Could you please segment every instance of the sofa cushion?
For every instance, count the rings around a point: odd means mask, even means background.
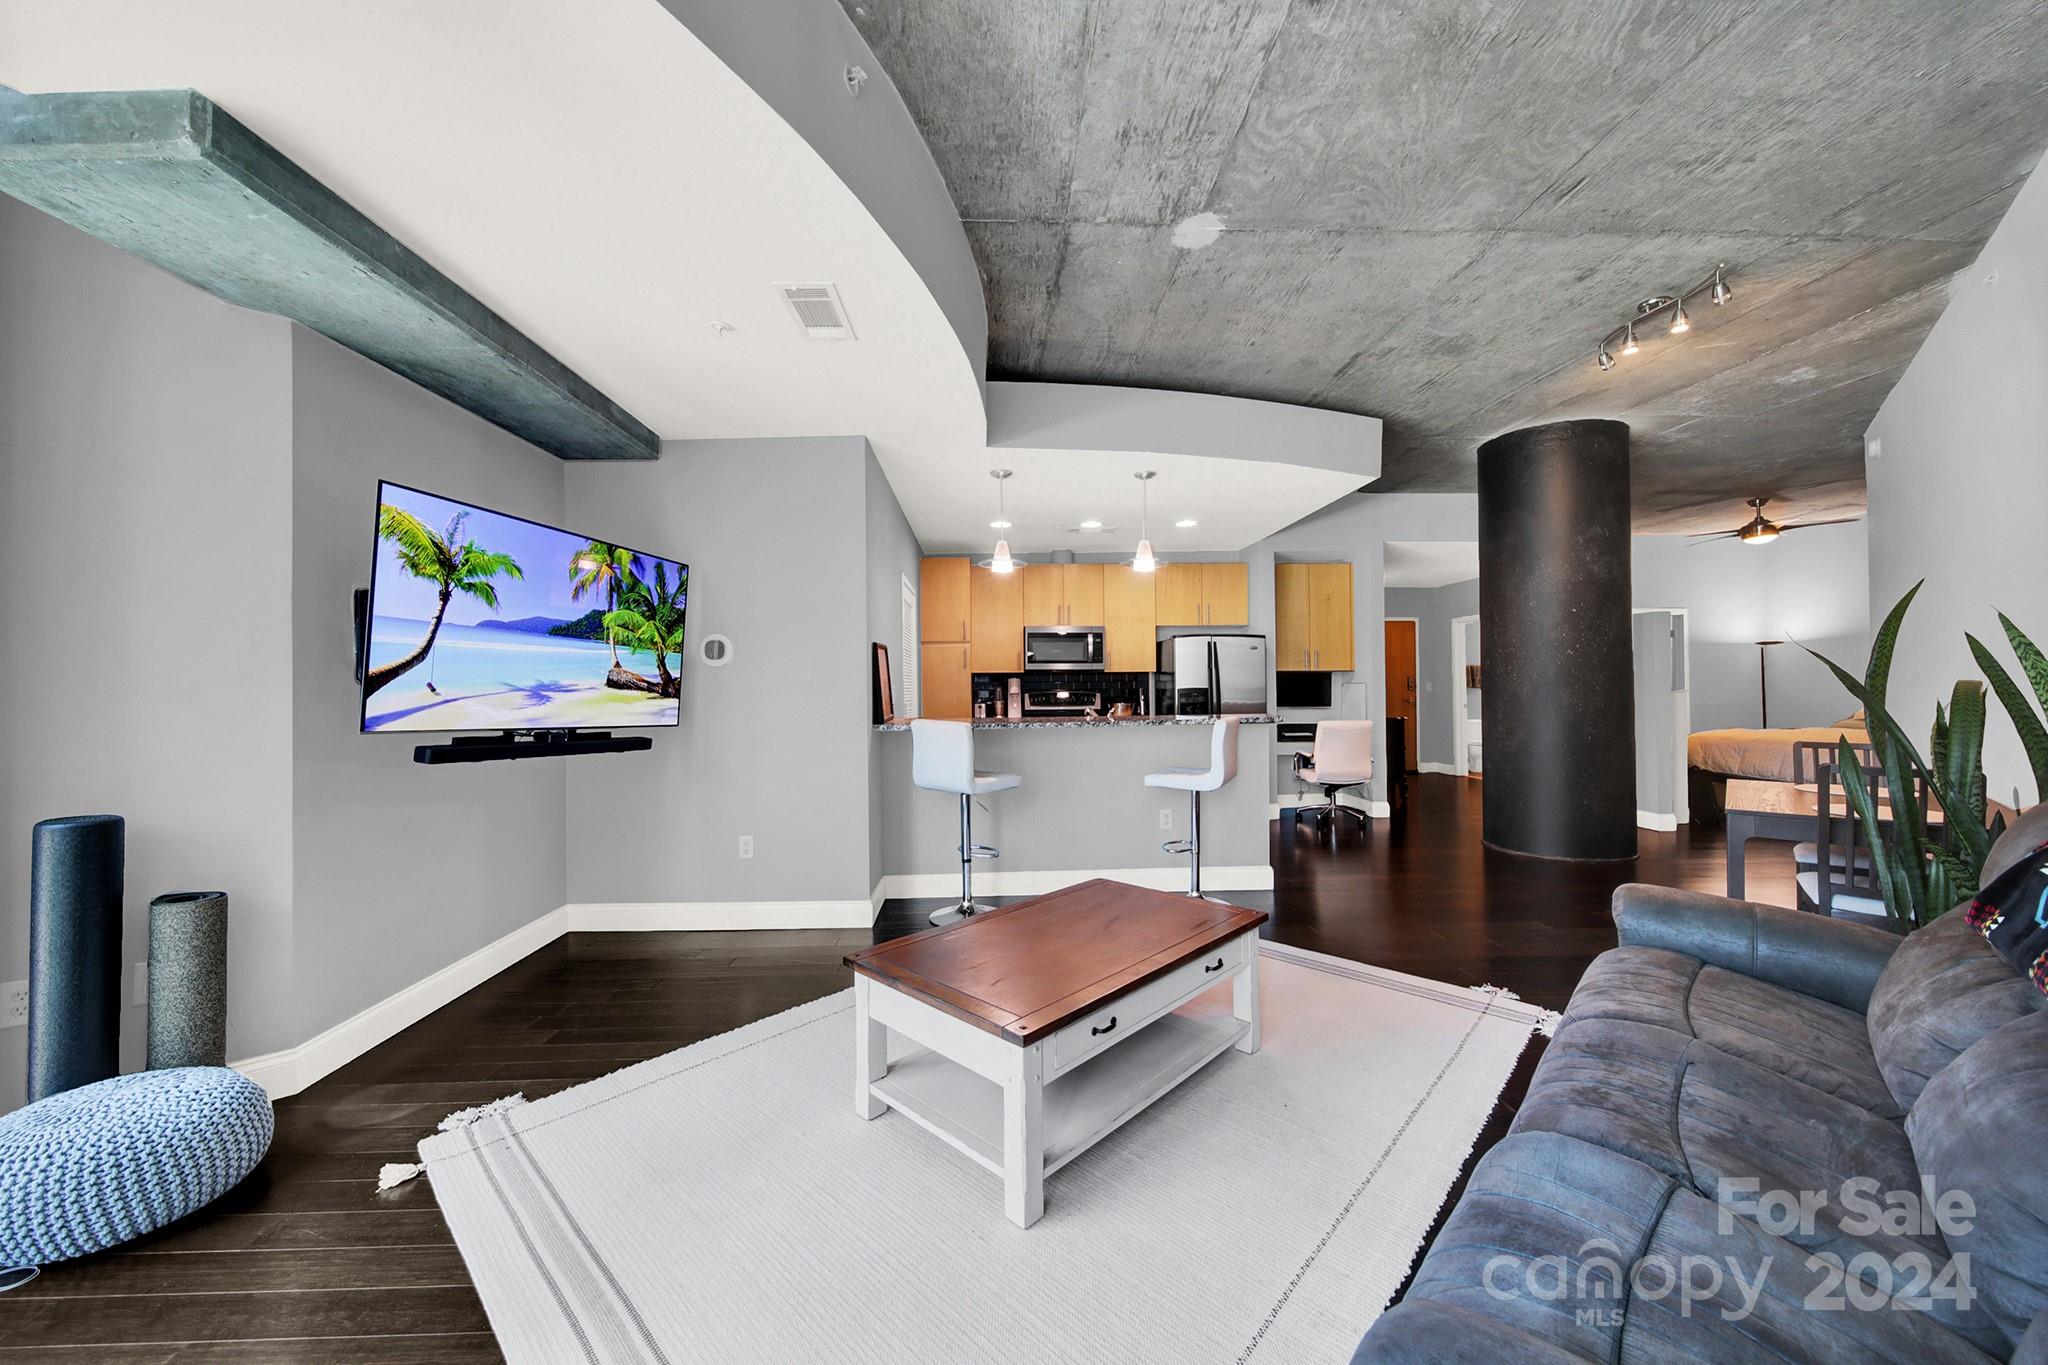
[[[2048,1166],[2039,1157],[2040,1136],[2048,1130],[2048,1014],[2034,1013],[2003,1026],[1974,1044],[1928,1083],[1905,1126],[1921,1171],[1937,1197],[1954,1191],[1968,1196],[1972,1208],[1961,1224],[1944,1230],[1951,1252],[1970,1257],[1971,1283],[2010,1342],[2016,1344],[2048,1302]]]
[[[1545,1052],[1510,1130],[1514,1134],[1545,1132],[1564,1135],[1622,1154],[1676,1180],[1686,1190],[1754,1219],[1804,1253],[1832,1255],[1845,1264],[1871,1253],[1892,1267],[1924,1262],[1933,1274],[1946,1270],[1951,1256],[1941,1236],[1923,1227],[1894,1225],[1878,1215],[1892,1191],[1914,1196],[1920,1177],[1902,1125],[1666,1028],[1585,1019],[1562,1027]],[[1943,1300],[1930,1305],[1935,1318],[1987,1348],[2004,1349],[2003,1335],[1987,1313]],[[1779,1193],[1820,1196],[1803,1217],[1788,1215]]]
[[[1809,1299],[1828,1294],[1829,1271],[1797,1248],[1627,1157],[1555,1133],[1511,1134],[1476,1165],[1465,1194],[1432,1245],[1402,1303],[1369,1332],[1356,1359],[1479,1359],[1457,1345],[1474,1319],[1490,1319],[1495,1328],[1471,1338],[1486,1341],[1496,1359],[1786,1361],[1984,1361],[1991,1358],[1924,1312],[1895,1307],[1879,1295],[1866,1310],[1811,1311]]]
[[[1624,946],[1603,954],[1590,965],[1566,1010],[1566,1023],[1593,1019],[1654,1025],[1694,1038],[1765,1069],[1842,1098],[1883,1118],[1904,1116],[1872,1055],[1868,1025],[1864,1015],[1663,949]]]
[[[2042,1007],[2042,997],[1966,923],[1963,914],[1951,912],[1909,935],[1887,965],[1872,996],[1867,1024],[1876,1060],[1894,1098],[1903,1109],[1912,1110],[1928,1082],[1963,1051],[1993,1031]]]

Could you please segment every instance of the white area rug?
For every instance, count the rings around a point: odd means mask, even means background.
[[[1263,1050],[1249,1057],[1230,1050],[1048,1181],[1045,1218],[1027,1231],[1005,1221],[999,1181],[897,1113],[866,1123],[853,1113],[850,990],[422,1142],[421,1155],[505,1353],[512,1362],[775,1362],[1089,1363],[1342,1362],[1395,1291],[1542,1012],[1496,993],[1461,989],[1273,945],[1262,946]],[[1189,1006],[1228,1010],[1228,989]]]

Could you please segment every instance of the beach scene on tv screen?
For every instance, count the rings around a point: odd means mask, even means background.
[[[380,488],[363,718],[365,731],[415,731],[672,726],[678,717],[688,566],[387,483]]]

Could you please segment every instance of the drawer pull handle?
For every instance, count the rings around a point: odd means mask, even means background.
[[[1212,973],[1221,970],[1225,964],[1224,958],[1219,957],[1215,963],[1204,968],[1205,973]]]
[[[1107,1024],[1101,1027],[1091,1027],[1091,1035],[1097,1036],[1109,1033],[1114,1030],[1117,1024],[1116,1016],[1112,1016]]]

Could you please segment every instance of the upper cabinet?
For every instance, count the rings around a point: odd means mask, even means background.
[[[1284,563],[1275,565],[1275,667],[1284,671],[1350,671],[1355,667],[1352,607],[1352,566],[1348,563]]]
[[[1023,663],[1024,598],[1022,573],[1001,574],[976,566],[969,571],[968,634],[970,667],[974,673],[1022,672]]]
[[[1156,668],[1156,598],[1153,574],[1142,574],[1125,564],[1102,566],[1103,609],[1101,619],[1104,630],[1105,670],[1111,672],[1150,672]]]
[[[1158,626],[1241,626],[1249,623],[1248,565],[1241,563],[1183,563],[1162,565],[1155,573],[1155,607]]]
[[[1024,618],[1027,627],[1087,626],[1098,627],[1104,625],[1104,564],[1067,564],[1026,565],[1021,569]]]
[[[970,562],[964,558],[924,558],[921,565],[919,605],[921,641],[927,643],[966,643],[969,638],[970,599],[969,584]]]

